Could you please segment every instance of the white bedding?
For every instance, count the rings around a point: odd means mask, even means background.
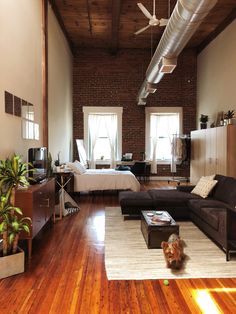
[[[134,175],[129,171],[117,171],[113,169],[87,169],[85,173],[81,174],[74,173],[74,191],[77,192],[87,191],[108,190],[125,190],[140,191],[140,184]]]

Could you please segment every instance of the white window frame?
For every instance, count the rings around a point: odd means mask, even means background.
[[[89,114],[116,114],[117,116],[117,129],[118,127],[117,134],[117,140],[118,146],[117,144],[118,153],[117,151],[118,160],[121,160],[122,152],[122,121],[123,107],[108,107],[94,106],[96,107],[88,106],[83,106],[84,122],[84,142],[85,150],[88,157],[89,132],[88,131],[88,118]],[[106,164],[108,160],[102,160],[98,159],[97,161],[96,159],[96,164]]]
[[[183,108],[181,107],[146,107],[145,110],[146,129],[145,130],[145,144],[146,154],[148,157],[149,158],[151,153],[150,136],[150,122],[151,114],[160,113],[178,113],[179,115],[179,134],[182,134],[183,126]],[[157,164],[170,164],[171,162],[171,160],[165,160],[165,161],[157,159]]]

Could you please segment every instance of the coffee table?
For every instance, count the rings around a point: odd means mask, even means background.
[[[170,215],[168,212],[164,211],[141,211],[141,230],[147,245],[148,249],[159,248],[161,248],[161,242],[164,241],[168,241],[169,236],[174,233],[178,235],[179,235],[179,226],[175,221]],[[153,223],[151,215],[154,215],[161,218],[167,218],[171,221],[169,223],[157,222]]]

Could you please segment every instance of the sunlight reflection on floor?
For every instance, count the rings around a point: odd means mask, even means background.
[[[196,301],[202,312],[202,313],[207,314],[207,313],[216,314],[222,313],[219,309],[213,298],[211,297],[210,293],[206,290],[196,290],[198,291],[194,291],[194,297]]]
[[[222,312],[218,305],[215,301],[213,297],[212,298],[211,293],[234,293],[236,292],[236,288],[228,288],[225,287],[221,288],[215,288],[194,290],[193,293],[195,299],[203,314],[204,313],[212,313],[210,314],[222,313]]]
[[[97,216],[93,217],[92,222],[92,228],[95,233],[97,240],[97,241],[102,242],[104,241],[105,233],[105,217],[104,215],[102,216]]]

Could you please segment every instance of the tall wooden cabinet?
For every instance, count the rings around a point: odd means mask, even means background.
[[[190,181],[194,184],[198,181],[199,177],[204,176],[205,174],[205,157],[206,151],[205,153],[206,148],[205,141],[206,136],[205,135],[205,130],[199,130],[191,132],[191,158],[190,177]]]
[[[30,230],[30,234],[22,233],[21,235],[21,239],[28,239],[28,254],[31,258],[32,246],[32,240],[49,220],[52,216],[54,212],[55,202],[55,178],[51,178],[46,181],[42,183],[29,186],[27,189],[21,189],[17,190],[16,195],[16,206],[20,207],[22,211],[24,216],[30,217],[32,220],[32,224]]]
[[[196,184],[201,176],[205,176],[215,174],[219,174],[231,176],[236,178],[236,125],[229,125],[225,126],[193,131],[191,133],[191,156],[190,179],[191,183]]]

